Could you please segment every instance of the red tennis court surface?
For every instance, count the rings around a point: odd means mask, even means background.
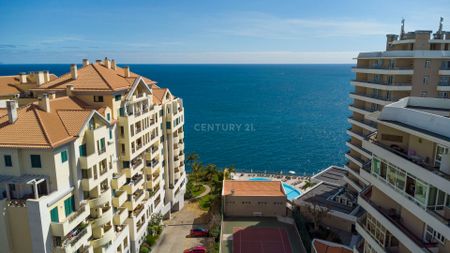
[[[240,228],[234,228],[233,235],[233,253],[292,253],[292,252],[287,232],[284,228],[275,228],[255,227],[242,229]]]

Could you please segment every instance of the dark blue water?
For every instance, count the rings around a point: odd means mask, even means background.
[[[197,152],[205,163],[214,163],[220,166],[234,165],[240,169],[255,169],[273,171],[294,170],[298,173],[313,173],[332,164],[343,165],[344,158],[347,123],[346,118],[349,114],[347,106],[350,102],[348,95],[351,88],[349,81],[353,76],[350,70],[351,65],[130,65],[132,71],[155,80],[163,87],[169,87],[174,94],[183,98],[185,109],[185,137],[186,153]],[[69,65],[0,65],[0,75],[16,74],[23,71],[48,70],[58,75],[69,71]]]

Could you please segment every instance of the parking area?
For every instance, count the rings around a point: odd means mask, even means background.
[[[274,249],[276,251],[266,251],[269,252],[295,252],[306,253],[294,225],[279,221],[275,218],[252,217],[250,218],[228,218],[223,221],[222,228],[222,253],[243,252],[242,249],[246,249],[255,248],[257,243],[261,244],[261,238],[267,238],[272,232],[278,236],[271,236],[270,242],[265,242],[264,246],[260,252],[264,252],[264,249],[269,249],[268,245],[277,245]],[[256,238],[251,237],[252,234],[261,232],[265,232]],[[249,233],[244,233],[245,236],[241,235],[242,231],[249,231]],[[286,245],[285,250],[281,251],[282,245]],[[244,238],[245,242],[242,241]]]
[[[172,214],[172,219],[165,221],[165,227],[156,245],[152,248],[152,252],[182,253],[186,249],[198,245],[207,245],[211,239],[209,238],[191,238],[188,236],[192,227],[202,227],[206,225],[207,221],[206,212],[198,208],[197,204],[186,202],[184,208],[180,211]]]

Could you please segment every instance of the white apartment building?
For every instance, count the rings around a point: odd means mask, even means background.
[[[360,175],[368,184],[358,196],[358,204],[367,212],[358,218],[356,229],[363,239],[359,245],[355,248],[355,252],[371,253],[376,252],[414,252],[439,253],[450,252],[450,109],[450,99],[407,97],[384,107],[381,112],[370,113],[366,116],[371,120],[377,123],[378,129],[364,139],[362,146],[372,154],[369,164],[360,171]]]
[[[0,234],[3,240],[11,242],[5,252],[53,252],[57,248],[64,252],[137,252],[147,233],[147,225],[152,214],[159,213],[170,219],[170,213],[183,208],[186,177],[184,166],[184,111],[181,99],[173,96],[168,89],[159,87],[151,80],[131,72],[129,67],[119,68],[113,60],[106,59],[92,63],[83,59],[83,66],[72,65],[70,72],[30,90],[35,98],[41,98],[39,102],[26,106],[35,110],[37,128],[33,132],[17,126],[30,124],[29,120],[21,115],[32,115],[31,110],[19,108],[15,122],[6,120],[13,112],[14,102],[8,102],[11,106],[2,118],[5,124],[0,127],[0,153],[5,149],[4,166],[12,161],[18,167],[1,169],[3,196],[1,202],[11,216],[5,214],[1,220],[4,229]],[[67,174],[57,158],[61,148],[54,144],[41,147],[36,137],[39,132],[49,143],[65,134],[71,135],[73,143],[60,160],[66,160]],[[27,170],[28,164],[36,159],[34,153],[41,154],[45,170]],[[15,156],[6,154],[16,147],[13,140],[20,134],[23,142],[18,152],[24,156],[15,162]],[[28,218],[15,217],[13,207],[24,203],[22,214]],[[80,121],[88,127],[84,135],[79,130]],[[86,120],[81,116],[91,112],[93,119]],[[22,234],[29,234],[30,243],[26,244]],[[28,145],[39,150],[29,153]],[[31,209],[36,201],[39,211]],[[60,132],[54,129],[60,120]],[[43,235],[36,238],[36,229]],[[21,186],[13,186],[12,182],[19,182]],[[30,190],[30,184],[38,190]],[[46,111],[46,104],[52,109]],[[59,227],[52,223],[62,223]]]

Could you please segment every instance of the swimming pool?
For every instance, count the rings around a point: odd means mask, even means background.
[[[288,199],[289,200],[293,200],[301,196],[302,194],[303,193],[294,187],[288,184],[283,182],[282,185],[285,193]],[[254,177],[256,178],[251,178],[248,180],[253,181],[272,181],[272,180],[268,178],[258,177]]]

